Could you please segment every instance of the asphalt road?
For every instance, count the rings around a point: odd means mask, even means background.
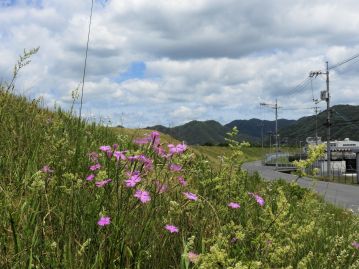
[[[325,200],[334,204],[338,206],[353,210],[354,212],[359,213],[359,185],[348,185],[329,182],[318,181],[314,181],[309,178],[302,178],[298,180],[298,184],[303,187],[311,189],[317,192],[323,196]],[[263,166],[260,161],[256,161],[243,164],[243,169],[247,170],[249,174],[257,171],[263,178],[267,180],[271,180],[282,179],[288,182],[291,182],[297,178],[296,176],[289,174],[274,171],[274,167],[268,166]]]

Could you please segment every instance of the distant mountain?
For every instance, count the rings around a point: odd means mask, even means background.
[[[337,105],[332,107],[331,108],[331,140],[341,140],[345,138],[348,138],[359,141],[359,106],[345,105]],[[288,140],[288,143],[294,145],[300,143],[297,141],[305,141],[306,137],[315,137],[316,129],[316,117],[315,116],[303,117],[298,120],[292,125],[280,129],[280,137],[283,139]],[[327,123],[327,112],[326,110],[318,114],[317,121],[317,131],[322,140],[326,140],[327,134],[326,121]]]
[[[198,144],[202,145],[207,143],[210,144],[219,144],[225,142],[224,137],[225,137],[226,129],[219,122],[212,120],[207,121],[192,121],[180,126],[169,128],[159,125],[146,128],[156,130],[168,134],[181,141],[184,141],[189,144]]]
[[[146,128],[149,129],[153,129],[170,135],[181,141],[185,141],[189,144],[198,144],[202,145],[207,144],[211,144],[216,145],[225,143],[226,134],[236,125],[239,130],[238,140],[243,141],[243,140],[259,144],[261,140],[262,132],[262,123],[263,125],[263,134],[266,135],[266,133],[270,131],[274,132],[275,128],[275,122],[258,120],[259,119],[252,119],[250,120],[237,120],[223,126],[218,122],[213,120],[205,121],[192,121],[180,126],[169,128],[159,125]],[[278,122],[284,126],[288,126],[296,121],[288,120],[281,120]]]
[[[189,144],[211,144],[216,145],[225,143],[226,134],[235,126],[239,129],[238,141],[249,141],[251,144],[260,145],[262,140],[262,126],[263,128],[263,138],[265,145],[269,145],[269,133],[275,134],[275,121],[260,120],[255,118],[248,120],[235,120],[222,126],[219,122],[213,120],[205,121],[192,121],[180,126],[169,128],[159,125],[147,128],[157,130],[170,135],[181,141],[185,141]],[[332,125],[331,132],[331,137],[338,140],[346,138],[359,141],[359,106],[343,105],[336,105],[331,108]],[[316,124],[315,116],[303,117],[297,120],[278,119],[279,136],[281,144],[298,145],[300,141],[305,141],[306,137],[310,136],[315,137]],[[326,111],[319,113],[317,118],[318,132],[318,136],[322,137],[323,142],[326,138]],[[274,136],[272,136],[272,141],[274,144]]]
[[[237,127],[240,133],[244,133],[250,137],[251,137],[251,140],[261,140],[262,134],[262,125],[263,127],[263,134],[265,138],[269,132],[274,133],[275,133],[275,121],[262,120],[253,118],[254,119],[246,120],[235,120],[225,125],[226,128],[231,129],[235,126]],[[297,121],[295,120],[279,119],[278,122],[278,128],[284,128],[288,127],[292,125]]]

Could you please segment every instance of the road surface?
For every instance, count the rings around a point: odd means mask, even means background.
[[[359,185],[348,185],[329,182],[317,181],[314,183],[312,179],[308,178],[302,178],[298,180],[298,184],[303,187],[311,189],[317,192],[323,196],[325,200],[341,207],[353,210],[354,212],[359,213]],[[257,171],[263,179],[270,180],[282,179],[288,182],[291,182],[297,178],[296,176],[290,174],[282,173],[274,171],[275,167],[267,166],[262,165],[261,161],[256,161],[243,164],[242,168],[246,170],[250,173],[253,173]]]

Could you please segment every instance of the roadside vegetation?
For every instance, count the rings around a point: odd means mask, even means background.
[[[222,157],[220,168],[214,169],[210,159],[181,143],[166,144],[159,132],[150,132],[136,136],[120,133],[110,128],[96,125],[80,120],[71,113],[60,110],[52,111],[39,107],[39,100],[28,100],[24,97],[14,95],[11,89],[2,85],[0,89],[0,205],[0,268],[229,268],[359,268],[359,218],[350,212],[327,204],[315,194],[299,187],[296,183],[288,184],[282,181],[265,182],[257,175],[249,175],[241,169],[241,164],[247,159],[244,149],[247,145],[235,141],[236,133],[235,129],[228,137],[229,149]]]

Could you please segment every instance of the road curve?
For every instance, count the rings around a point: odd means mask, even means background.
[[[317,192],[323,196],[325,200],[341,207],[353,210],[354,212],[359,213],[359,186],[355,185],[348,185],[329,182],[318,181],[314,181],[309,178],[302,178],[298,180],[298,184],[303,187],[308,188]],[[263,166],[260,160],[243,164],[242,168],[250,173],[258,172],[261,177],[267,180],[273,180],[282,179],[288,182],[291,182],[297,178],[296,176],[289,174],[274,171],[274,167],[268,166]]]

